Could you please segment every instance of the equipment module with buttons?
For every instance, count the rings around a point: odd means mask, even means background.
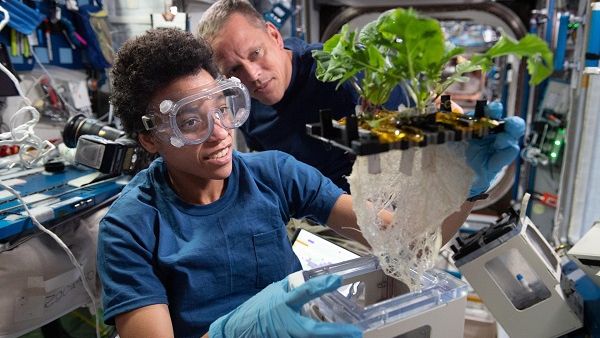
[[[126,183],[127,177],[123,176],[106,179],[98,171],[78,166],[67,166],[61,171],[55,172],[47,171],[42,168],[27,170],[1,176],[3,182],[17,191],[26,203],[31,213],[44,225],[52,225],[91,208],[111,199],[119,193]],[[10,192],[6,190],[0,190],[0,243],[8,242],[30,233],[36,228],[21,202]]]
[[[452,259],[457,267],[496,319],[511,337],[559,337],[582,327],[582,305],[572,299],[573,292],[560,281],[562,274],[559,257],[524,212],[520,216],[511,210],[495,224],[456,241],[451,247],[454,252]],[[522,209],[526,211],[526,203]]]

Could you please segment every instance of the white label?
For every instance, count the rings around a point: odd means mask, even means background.
[[[4,216],[4,220],[9,221],[11,221],[23,218],[26,216],[14,214],[10,214],[5,217]]]
[[[14,194],[7,190],[4,190],[0,191],[0,199],[11,198],[16,198],[16,196]]]
[[[12,187],[15,185],[21,185],[26,183],[26,180],[21,179],[17,178],[13,178],[15,179],[4,180],[3,183],[8,186]]]
[[[91,182],[98,177],[101,173],[99,172],[94,172],[89,174],[69,181],[68,184],[72,186],[79,187],[81,187]],[[101,153],[100,156],[102,155]]]
[[[27,196],[23,197],[23,200],[28,204],[37,202],[45,199],[51,197],[48,195],[42,194],[40,193],[36,193],[38,194],[34,194]]]
[[[86,84],[84,80],[76,82],[68,82],[69,89],[73,100],[74,108],[80,109],[91,106],[91,102],[88,94],[88,90]]]

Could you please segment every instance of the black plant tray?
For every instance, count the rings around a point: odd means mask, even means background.
[[[382,143],[374,133],[358,127],[358,118],[354,115],[347,117],[344,125],[332,120],[330,111],[323,109],[320,113],[320,122],[316,123],[306,124],[306,130],[307,134],[324,142],[351,152],[359,156],[371,155],[386,152],[390,150],[404,150],[414,147],[422,147],[449,142],[468,140],[474,138],[480,138],[490,133],[501,132],[504,128],[504,121],[498,121],[498,126],[493,128],[456,128],[452,125],[441,123],[435,121],[435,113],[410,118],[405,125],[419,130],[424,136],[423,140],[418,142],[407,140],[389,143]],[[479,122],[477,117],[465,117],[466,124]]]

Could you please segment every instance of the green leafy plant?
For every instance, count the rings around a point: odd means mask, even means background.
[[[493,64],[493,59],[501,56],[510,55],[527,58],[527,68],[530,75],[532,84],[538,84],[553,73],[553,56],[546,43],[535,35],[528,35],[517,41],[507,36],[503,36],[490,48],[484,53],[471,55],[469,59],[456,65],[452,74],[442,79],[442,72],[453,58],[466,52],[463,48],[455,47],[446,42],[439,21],[419,15],[415,10],[398,8],[386,12],[362,28],[360,32],[352,31],[346,26],[338,33],[325,42],[322,50],[312,51],[317,63],[316,75],[319,80],[327,82],[338,81],[338,86],[347,81],[351,81],[359,93],[367,110],[376,110],[389,99],[390,94],[395,86],[402,84],[414,102],[418,112],[424,113],[427,106],[431,105],[452,83],[468,81],[467,73],[479,70],[487,71]]]

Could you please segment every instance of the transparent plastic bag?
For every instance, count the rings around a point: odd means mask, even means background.
[[[377,256],[385,273],[405,283],[413,290],[418,287],[421,273],[431,268],[441,245],[440,226],[443,220],[452,213],[459,210],[467,196],[474,174],[465,162],[464,153],[466,143],[452,143],[405,150],[395,150],[379,154],[381,172],[375,174],[369,173],[369,160],[367,156],[358,156],[349,179],[354,203],[354,208],[362,234],[372,247],[373,254]],[[393,214],[392,223],[384,227],[379,213],[383,208]],[[417,277],[411,270],[418,272]]]

